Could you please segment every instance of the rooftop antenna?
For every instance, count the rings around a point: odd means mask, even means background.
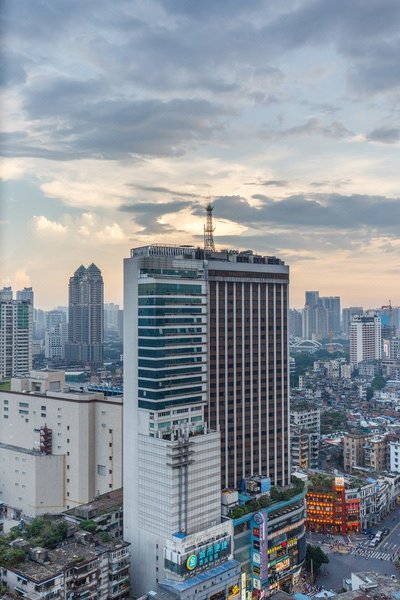
[[[206,222],[204,226],[204,250],[206,251],[215,252],[215,245],[213,235],[214,230],[213,223],[212,213],[214,208],[211,202],[209,202],[206,207]]]

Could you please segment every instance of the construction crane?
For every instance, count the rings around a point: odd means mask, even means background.
[[[212,213],[214,208],[212,204],[208,203],[206,207],[206,222],[204,226],[204,251],[215,252],[215,246],[213,234],[214,230]]]

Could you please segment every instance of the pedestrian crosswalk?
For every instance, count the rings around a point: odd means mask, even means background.
[[[393,562],[397,557],[399,552],[399,548],[398,544],[391,543],[387,542],[382,542],[378,548],[370,548],[366,545],[359,545],[352,549],[351,553],[357,556],[374,559],[384,560]]]
[[[377,551],[373,549],[369,549],[363,548],[364,549],[359,549],[354,551],[353,553],[357,556],[363,556],[364,558],[381,559],[379,560],[393,561],[395,557],[393,553],[384,552],[380,551]]]

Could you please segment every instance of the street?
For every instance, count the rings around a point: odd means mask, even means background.
[[[369,541],[368,537],[362,534],[342,535],[331,537],[327,535],[309,532],[307,536],[307,542],[313,545],[318,545],[329,556],[329,565],[322,565],[317,583],[325,588],[335,591],[342,591],[343,579],[350,577],[351,572],[364,571],[372,571],[383,574],[400,576],[400,572],[395,566],[393,561],[400,553],[400,508],[398,508],[385,519],[373,528],[373,534],[387,526],[390,530],[389,534],[382,539],[381,543],[374,548],[368,547]]]

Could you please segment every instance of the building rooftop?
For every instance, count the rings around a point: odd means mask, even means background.
[[[44,582],[58,574],[63,572],[66,568],[70,568],[93,561],[99,556],[111,550],[127,547],[128,543],[112,539],[106,542],[98,541],[94,536],[94,543],[87,543],[83,544],[75,541],[67,542],[55,549],[51,550],[44,550],[45,556],[43,561],[37,562],[29,558],[15,567],[9,569],[37,583]]]
[[[334,598],[338,600],[400,600],[400,580],[394,576],[389,577],[372,572],[361,572],[357,573],[352,573],[352,581],[357,579],[359,583],[359,589],[338,594]]]
[[[96,499],[89,503],[80,505],[64,512],[63,514],[75,516],[79,518],[88,518],[82,516],[85,512],[91,515],[91,517],[100,515],[117,510],[123,505],[123,488],[122,488],[105,493],[99,496]]]

